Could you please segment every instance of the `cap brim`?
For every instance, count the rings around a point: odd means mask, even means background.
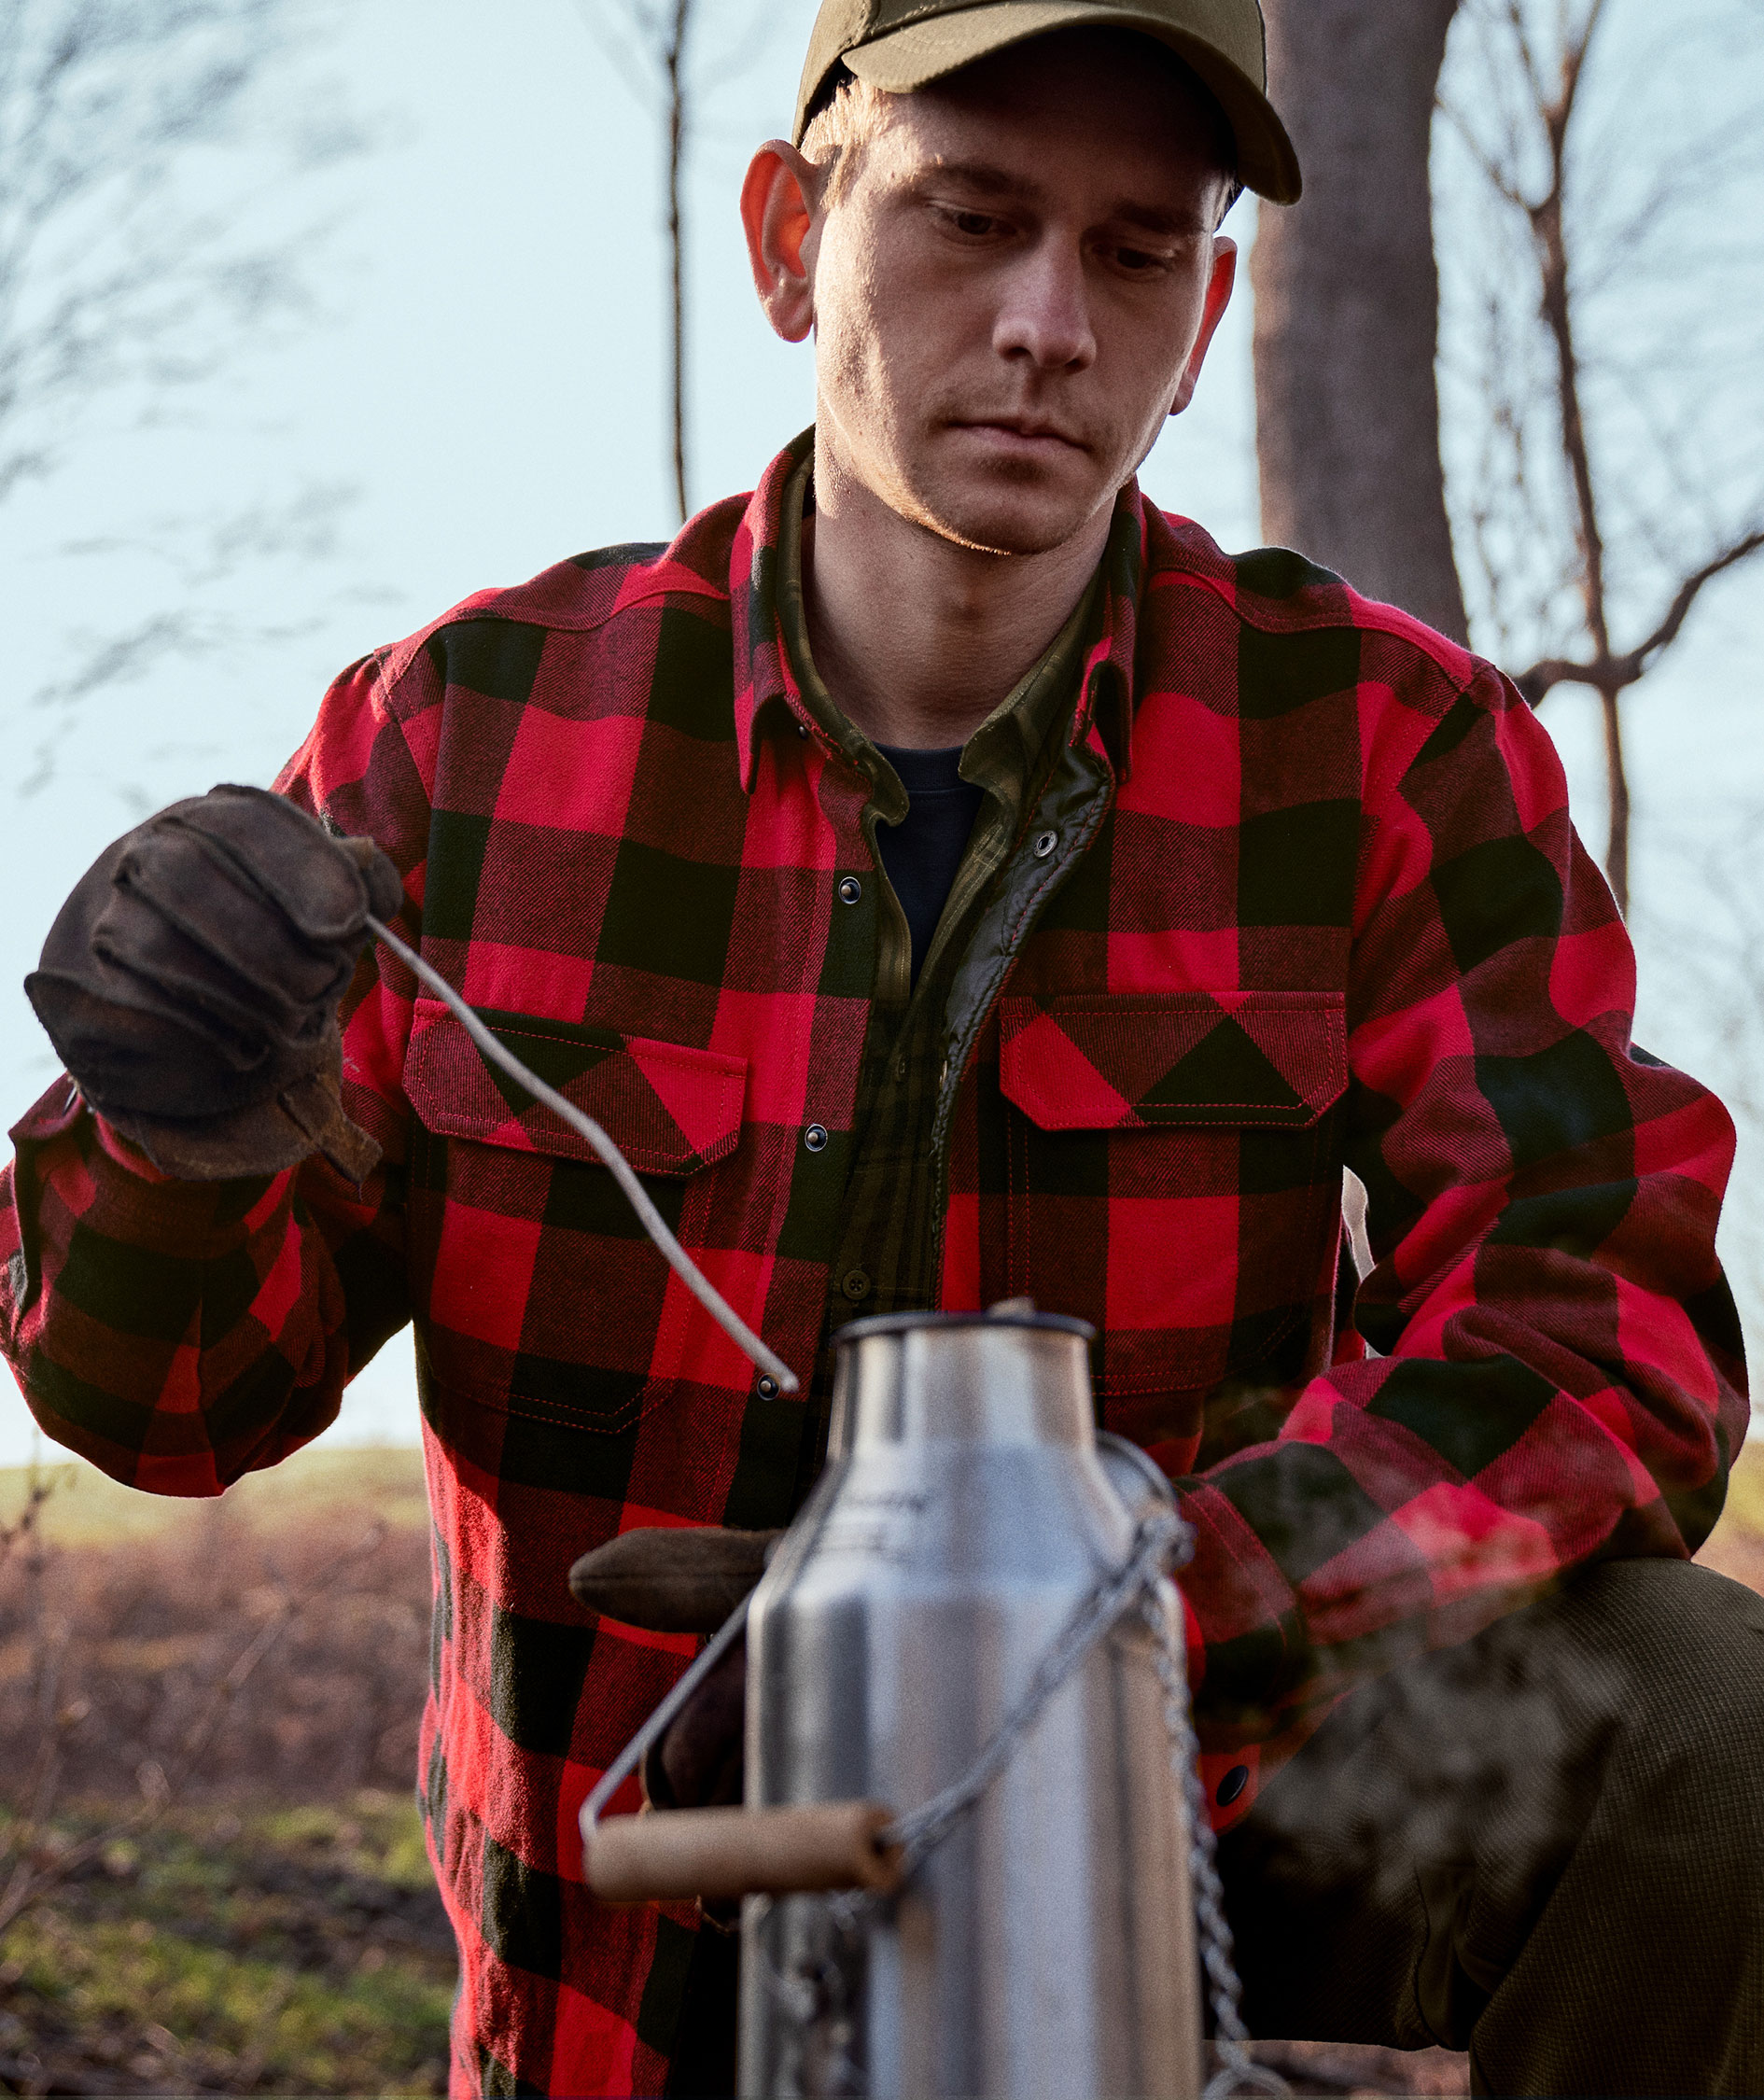
[[[1221,104],[1238,144],[1239,177],[1250,190],[1282,205],[1299,201],[1302,177],[1295,151],[1277,112],[1254,82],[1207,42],[1132,6],[1099,7],[1095,0],[1001,0],[921,20],[842,53],[845,65],[871,86],[890,93],[911,93],[1000,50],[1057,30],[1072,27],[1121,27],[1149,35],[1175,52],[1200,77]]]

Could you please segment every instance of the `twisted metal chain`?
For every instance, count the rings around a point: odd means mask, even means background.
[[[1141,1609],[1153,1635],[1155,1665],[1164,1692],[1164,1717],[1170,1743],[1170,1766],[1185,1799],[1190,1827],[1190,1877],[1220,2068],[1203,2089],[1202,2100],[1221,2100],[1244,2090],[1282,2097],[1291,2092],[1285,2080],[1270,2067],[1256,2064],[1248,2054],[1249,2035],[1240,2012],[1241,1987],[1235,1965],[1232,1934],[1224,1908],[1224,1891],[1217,1866],[1217,1847],[1200,1772],[1198,1743],[1193,1727],[1188,1682],[1171,1616],[1154,1589],[1145,1591]]]
[[[1187,1531],[1174,1511],[1159,1510],[1141,1521],[1127,1560],[1080,1605],[1039,1664],[1026,1690],[965,1771],[918,1809],[896,1820],[880,1834],[881,1841],[902,1847],[903,1875],[911,1872],[945,1838],[958,1821],[972,1810],[1015,1753],[1055,1695],[1090,1652],[1143,1597],[1152,1595]]]

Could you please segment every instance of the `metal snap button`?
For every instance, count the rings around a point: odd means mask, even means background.
[[[829,1142],[829,1134],[825,1127],[817,1123],[809,1126],[805,1134],[805,1142],[807,1149],[812,1153],[818,1154],[825,1149]]]
[[[778,1397],[780,1388],[777,1380],[768,1374],[762,1374],[757,1379],[755,1389],[759,1398],[769,1401]]]
[[[1250,1773],[1247,1765],[1238,1765],[1228,1770],[1219,1783],[1215,1795],[1216,1804],[1227,1808],[1240,1798],[1249,1781]]]
[[[807,724],[799,722],[796,726],[796,732],[800,739],[807,740],[811,735]]]
[[[862,892],[861,881],[851,876],[847,876],[840,881],[837,887],[837,894],[841,902],[847,905],[854,905],[860,902]]]
[[[841,1287],[844,1295],[854,1304],[860,1302],[868,1295],[872,1288],[872,1279],[861,1268],[854,1268],[847,1273],[842,1281]]]
[[[1033,848],[1036,858],[1044,860],[1056,850],[1058,843],[1058,834],[1057,831],[1049,829],[1043,832],[1036,838]]]

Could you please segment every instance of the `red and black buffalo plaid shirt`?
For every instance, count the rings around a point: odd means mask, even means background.
[[[1354,1680],[1414,1650],[1460,1640],[1590,1556],[1689,1554],[1713,1524],[1746,1416],[1738,1329],[1712,1246],[1733,1133],[1709,1094],[1630,1044],[1632,957],[1608,892],[1575,838],[1551,744],[1493,669],[1288,553],[1235,558],[1127,492],[1073,718],[947,988],[936,1115],[940,1302],[968,1308],[1018,1293],[1096,1323],[1099,1409],[1176,1477],[1200,1547],[1185,1583],[1210,1771],[1271,1765]],[[784,1522],[814,1468],[817,1403],[759,1397],[749,1368],[673,1279],[581,1142],[485,1066],[447,1011],[384,955],[363,965],[346,1010],[346,1104],[386,1152],[359,1193],[317,1161],[266,1183],[160,1185],[130,1170],[63,1081],[23,1120],[0,1202],[4,1343],[45,1429],[122,1480],[199,1495],[284,1457],[333,1420],[343,1380],[406,1321],[414,1322],[433,1512],[438,1605],[422,1771],[431,1844],[462,1948],[455,2090],[618,2094],[665,2087],[697,1928],[689,1910],[601,1909],[581,1883],[576,1813],[596,1777],[678,1674],[689,1645],[584,1615],[565,1587],[575,1556],[632,1525]],[[409,935],[537,1069],[611,1129],[721,1291],[805,1375],[820,1349],[873,1013],[875,870],[861,819],[871,786],[802,703],[780,638],[775,586],[785,455],[754,495],[707,511],[669,548],[612,548],[477,598],[342,677],[281,785],[343,831],[376,837],[405,875]],[[1342,1167],[1366,1183],[1377,1267],[1337,1329]]]

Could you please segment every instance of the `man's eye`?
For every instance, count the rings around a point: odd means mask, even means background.
[[[975,212],[959,212],[953,215],[953,223],[959,231],[971,237],[984,237],[995,230],[998,223],[992,217]]]
[[[1120,248],[1115,251],[1116,259],[1124,269],[1136,273],[1145,273],[1161,266],[1163,259],[1153,253],[1131,248]]]

